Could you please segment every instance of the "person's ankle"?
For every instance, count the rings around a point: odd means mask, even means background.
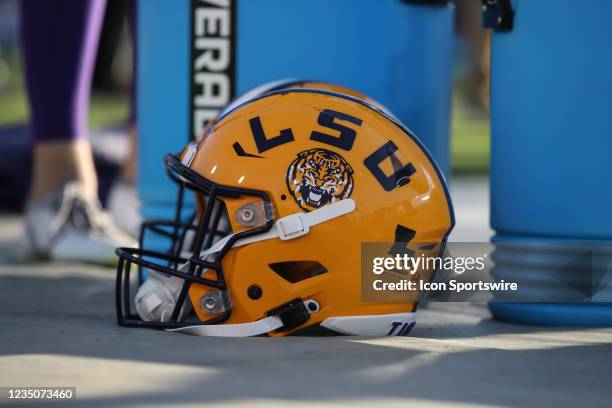
[[[75,180],[81,182],[84,188],[92,194],[97,194],[97,177],[93,161],[93,154],[89,142],[85,140],[72,140],[68,141],[41,142],[34,146],[33,153],[33,165],[32,182],[29,197],[29,201],[39,201],[51,194],[61,191],[68,182]]]

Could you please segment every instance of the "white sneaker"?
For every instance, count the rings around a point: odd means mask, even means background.
[[[135,186],[121,180],[114,183],[110,191],[107,204],[108,209],[111,214],[116,225],[124,231],[136,238],[139,237],[142,221],[142,217],[140,213],[140,207],[141,203]]]
[[[116,227],[107,213],[103,210],[98,198],[87,193],[80,182],[70,182],[65,187],[63,191],[52,195],[41,201],[27,205],[25,213],[25,224],[26,234],[30,241],[30,245],[36,256],[61,261],[76,261],[100,264],[116,264],[117,258],[114,251],[116,247],[125,246],[137,246],[136,241]]]

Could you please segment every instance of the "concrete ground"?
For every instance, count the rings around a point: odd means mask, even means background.
[[[541,328],[509,324],[491,320],[484,304],[433,303],[419,312],[419,321],[411,337],[368,338],[334,337],[244,338],[240,339],[204,338],[146,330],[119,328],[114,321],[114,269],[72,264],[23,264],[15,261],[15,238],[19,233],[19,219],[15,217],[0,218],[0,255],[5,262],[0,267],[0,386],[77,386],[77,405],[107,407],[227,405],[288,406],[556,406],[610,407],[611,403],[612,329]],[[460,242],[488,239],[486,183],[481,180],[455,180],[454,194],[458,223],[453,239]],[[35,406],[48,406],[52,404],[31,402]]]

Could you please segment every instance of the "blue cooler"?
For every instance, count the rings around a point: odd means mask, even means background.
[[[610,120],[612,116],[612,1],[594,0],[588,2],[547,0],[495,0],[485,15],[485,23],[495,28],[492,40],[491,107],[492,133],[491,156],[491,224],[496,233],[492,241],[497,246],[492,258],[497,262],[492,274],[495,278],[519,282],[519,290],[510,302],[491,302],[490,308],[494,316],[500,319],[531,324],[591,326],[612,325],[612,250],[612,159],[612,136]],[[567,302],[556,301],[571,291],[587,291],[595,289],[588,300]],[[511,4],[514,16],[504,13]]]

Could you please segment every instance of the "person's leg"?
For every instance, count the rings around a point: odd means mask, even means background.
[[[32,185],[24,220],[29,246],[37,256],[60,260],[74,260],[99,263],[115,263],[114,249],[118,246],[133,246],[135,242],[117,229],[102,209],[97,197],[97,177],[93,163],[93,156],[87,136],[87,125],[91,80],[98,39],[106,0],[22,0],[22,33],[26,79],[31,109],[32,132],[34,137]]]
[[[79,180],[89,193],[97,192],[97,180],[90,146],[87,137],[87,117],[93,68],[101,24],[103,19],[106,0],[21,0],[23,50],[27,88],[30,102],[32,129],[34,138],[33,173],[30,201],[37,201],[61,189],[68,181]]]
[[[39,201],[51,194],[61,190],[68,181],[80,181],[90,195],[97,194],[97,176],[93,161],[93,156],[90,144],[86,139],[78,139],[70,141],[44,142],[37,143],[33,149],[33,168],[32,179],[29,197],[29,201]]]

